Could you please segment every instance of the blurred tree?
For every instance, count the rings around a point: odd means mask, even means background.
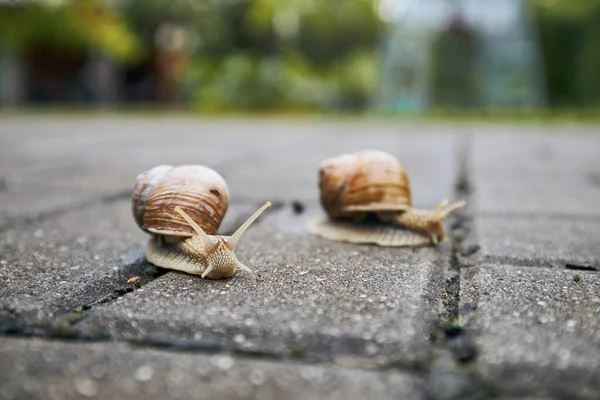
[[[27,1],[0,2],[0,50],[21,55],[27,62],[33,80],[49,75],[44,84],[50,84],[48,91],[54,91],[54,82],[71,78],[74,71],[80,71],[90,53],[105,54],[124,67],[125,94],[133,100],[150,99],[176,100],[178,89],[203,109],[223,110],[227,109],[338,108],[360,109],[367,105],[378,84],[379,61],[377,52],[382,34],[386,27],[376,10],[381,0],[121,0],[33,0]],[[534,12],[541,39],[550,103],[556,106],[600,105],[600,80],[597,73],[600,68],[600,0],[527,0]],[[448,81],[449,77],[439,75],[435,78]]]
[[[197,54],[204,59],[210,58],[222,66],[217,76],[205,83],[205,90],[201,89],[198,97],[200,106],[221,104],[223,108],[227,96],[238,96],[242,93],[253,101],[246,102],[233,98],[229,101],[240,107],[271,109],[282,107],[303,109],[307,107],[326,108],[365,108],[376,88],[378,67],[375,51],[383,25],[377,14],[374,0],[334,0],[323,2],[312,0],[232,0],[219,4],[221,21],[227,28],[227,43],[221,42],[216,46],[205,42],[205,47]],[[244,65],[246,79],[241,80],[233,65]]]
[[[331,0],[326,2],[311,0],[253,0],[245,16],[246,28],[249,34],[256,35],[268,35],[279,43],[279,50],[293,49],[304,56],[315,65],[324,66],[357,51],[369,51],[378,46],[381,30],[383,26],[375,8],[376,3],[372,0]]]
[[[585,106],[600,106],[600,79],[597,72],[600,68],[600,0],[530,0],[539,29],[547,78],[548,94],[552,105],[560,107]]]
[[[76,0],[58,2],[44,1],[38,1],[0,4],[0,45],[5,51],[26,54],[42,49],[50,49],[62,52],[79,53],[95,49],[123,61],[127,60],[136,55],[137,43],[135,35],[119,15],[99,0]]]
[[[99,0],[81,0],[45,1],[40,0],[5,3],[0,4],[0,51],[8,55],[20,60],[22,81],[18,85],[21,89],[17,97],[29,101],[102,101],[113,98],[115,93],[109,59],[122,63],[135,59],[138,50],[136,37],[118,13]]]
[[[548,15],[557,16],[563,19],[579,20],[586,17],[600,6],[600,0],[579,0],[575,1],[571,0],[529,0],[531,5],[535,7],[540,13]]]

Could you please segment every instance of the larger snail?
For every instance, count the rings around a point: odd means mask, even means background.
[[[196,165],[178,166],[160,165],[137,175],[132,200],[132,211],[136,222],[140,228],[151,235],[145,250],[146,259],[151,263],[160,267],[201,275],[202,278],[219,279],[232,277],[239,268],[251,273],[252,270],[238,261],[234,253],[234,249],[245,231],[271,203],[267,202],[258,210],[230,236],[219,236],[217,232],[228,207],[229,192],[223,177],[208,167]]]
[[[386,152],[374,150],[366,150],[350,154],[345,154],[324,160],[319,167],[319,180],[320,200],[328,218],[309,222],[308,229],[313,234],[333,240],[357,243],[373,243],[385,246],[415,246],[432,244],[436,245],[446,238],[444,223],[449,215],[467,204],[463,201],[448,206],[448,201],[443,201],[434,211],[414,209],[412,205],[410,182],[406,172],[398,160]],[[364,223],[370,213],[376,216],[377,223]]]

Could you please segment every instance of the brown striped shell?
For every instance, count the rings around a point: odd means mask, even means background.
[[[328,159],[322,162],[319,171],[319,184],[321,204],[329,217],[333,219],[361,219],[366,212],[383,213],[390,211],[401,211],[410,209],[412,205],[410,183],[407,173],[397,159],[386,152],[375,150],[365,150],[355,153],[342,155]]]
[[[176,166],[160,165],[139,174],[136,179],[132,201],[132,211],[136,222],[140,228],[147,232],[168,236],[191,237],[194,232],[191,226],[174,209],[178,206],[182,209],[209,235],[216,235],[228,207],[229,193],[227,186],[223,178],[215,171],[205,166],[195,165]]]

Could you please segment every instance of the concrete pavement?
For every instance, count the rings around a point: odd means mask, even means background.
[[[600,398],[600,257],[597,248],[600,225],[600,136],[593,127],[463,126],[356,121],[230,120],[184,118],[80,117],[6,118],[0,121],[0,383],[0,399],[61,398],[124,398],[136,394],[155,399],[174,398],[568,398],[593,399]],[[231,191],[231,205],[221,231],[230,231],[267,199],[274,203],[243,238],[235,254],[256,274],[239,273],[231,280],[213,281],[157,268],[143,261],[146,236],[132,221],[129,199],[136,174],[154,165],[197,163],[213,167],[225,177]],[[323,214],[318,202],[317,175],[319,161],[341,153],[368,148],[382,149],[396,155],[410,174],[415,206],[434,208],[442,199],[466,199],[470,206],[447,221],[451,239],[434,248],[396,249],[328,242],[307,234],[304,223]],[[137,282],[126,283],[131,276],[141,276]]]

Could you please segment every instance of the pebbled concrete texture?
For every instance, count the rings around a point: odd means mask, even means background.
[[[16,314],[38,319],[48,319],[58,312],[66,312],[110,293],[115,289],[122,287],[130,276],[146,273],[152,274],[156,268],[145,263],[139,256],[145,234],[136,230],[128,214],[128,200],[114,203],[101,204],[76,210],[41,222],[21,227],[9,228],[0,235],[0,296],[3,307]]]
[[[186,354],[131,347],[123,344],[75,344],[38,340],[0,339],[0,400],[36,399],[77,399],[86,398],[119,400],[134,397],[149,399],[213,399],[217,398],[236,399],[258,398],[263,399],[337,399],[388,398],[421,399],[421,384],[419,378],[397,372],[375,372],[347,369],[334,366],[317,366],[256,360],[236,357],[226,354]]]
[[[597,205],[600,200],[599,162],[596,149],[600,147],[600,136],[590,134],[573,134],[553,135],[547,132],[525,133],[517,135],[480,135],[473,138],[470,155],[470,171],[474,189],[473,203],[479,212],[487,214],[503,214],[512,213],[529,215],[534,214],[600,217],[600,210]]]
[[[600,201],[600,164],[596,149],[600,147],[600,137],[582,128],[573,132],[559,132],[555,134],[548,132],[525,131],[517,134],[474,135],[469,147],[468,170],[472,200],[470,206],[474,219],[470,242],[480,244],[481,250],[477,256],[464,262],[469,265],[495,261],[544,266],[564,266],[572,263],[596,268],[600,267],[596,238],[600,232],[600,212],[597,205]]]
[[[321,162],[328,158],[365,149],[383,149],[397,157],[409,175],[412,192],[413,203],[416,207],[433,208],[446,198],[453,199],[454,185],[458,162],[457,150],[459,145],[458,137],[451,131],[441,131],[432,128],[424,129],[417,135],[409,129],[390,126],[377,127],[371,135],[365,135],[363,127],[359,124],[334,126],[308,130],[302,134],[303,141],[294,143],[287,147],[259,154],[249,158],[232,173],[227,173],[228,181],[234,191],[252,199],[262,199],[315,201],[318,197],[318,170]]]
[[[600,161],[597,156],[597,147],[600,143],[596,126],[496,126],[481,130],[481,134],[473,134],[470,155],[474,166],[485,169],[490,168],[511,169],[516,172],[535,170],[553,172],[560,171],[597,170],[600,166]],[[477,132],[474,128],[470,132]]]
[[[203,164],[215,169],[226,178],[233,197],[260,200],[267,196],[273,200],[315,199],[318,164],[325,158],[365,148],[385,148],[399,156],[413,178],[415,201],[424,207],[434,206],[452,191],[455,160],[454,145],[455,139],[447,129],[433,126],[425,129],[427,136],[414,133],[410,126],[400,128],[392,124],[379,124],[374,127],[360,123],[341,123],[301,121],[286,122],[257,119],[244,122],[167,117],[154,119],[124,118],[97,118],[45,119],[25,121],[6,120],[0,127],[0,177],[4,183],[0,192],[0,227],[33,216],[50,214],[109,196],[127,195],[132,181],[139,172],[159,164]],[[373,130],[374,135],[364,135],[365,128]],[[398,134],[403,136],[402,143],[397,140]],[[280,190],[282,184],[286,186],[286,191]]]
[[[590,216],[598,219],[600,215],[598,204],[600,200],[600,184],[594,183],[598,178],[591,172],[558,171],[554,174],[544,170],[533,172],[516,170],[506,171],[493,171],[479,172],[475,174],[482,175],[481,182],[477,187],[474,204],[478,205],[483,215],[505,215],[511,213],[522,215],[546,214],[551,216],[562,215],[577,217]],[[500,176],[510,182],[498,183]]]
[[[510,390],[517,394],[532,393],[548,396],[556,394],[570,398],[596,398],[600,391],[600,382],[597,378],[600,367],[599,351],[600,347],[600,278],[597,272],[568,270],[555,268],[535,268],[510,265],[483,265],[466,269],[461,270],[461,302],[460,321],[462,326],[471,331],[479,348],[478,362],[481,370],[489,376],[501,377],[511,384]]]
[[[449,264],[449,243],[437,249],[393,249],[374,246],[353,246],[325,241],[306,234],[304,223],[321,215],[315,204],[310,204],[302,215],[295,215],[290,207],[270,214],[243,238],[236,253],[239,259],[254,270],[255,274],[240,272],[229,281],[212,281],[177,273],[170,273],[104,307],[95,308],[81,326],[84,330],[106,328],[117,338],[167,342],[183,339],[190,345],[194,343],[275,355],[281,357],[292,355],[310,359],[334,359],[339,355],[370,357],[376,362],[386,362],[418,356],[428,345],[430,332],[443,306],[441,301],[444,291],[444,272]]]
[[[428,399],[547,398],[599,399],[599,260],[595,250],[599,227],[600,160],[595,129],[575,126],[557,127],[416,125],[395,122],[240,119],[82,117],[9,119],[0,123],[0,398],[122,398],[139,393],[148,398],[192,397],[329,398],[423,398]],[[253,268],[255,274],[240,273],[228,281],[211,281],[154,267],[142,259],[146,236],[133,223],[128,199],[135,174],[161,163],[202,163],[217,169],[229,183],[232,202],[220,231],[230,233],[267,199],[275,203],[246,234],[236,251],[239,260]],[[322,215],[317,195],[318,164],[325,158],[365,148],[379,148],[396,154],[411,176],[414,206],[433,209],[442,199],[466,198],[470,206],[447,222],[452,239],[435,248],[395,249],[335,243],[308,235],[304,223]],[[134,274],[141,277],[135,283],[126,283]]]
[[[140,275],[142,284],[166,272],[146,262],[143,258],[143,250],[148,236],[136,226],[131,214],[130,199],[81,207],[54,217],[7,229],[0,234],[0,310],[4,311],[0,317],[0,329],[13,329],[15,316],[30,322],[34,320],[47,320],[61,314],[81,312],[81,308],[99,301],[109,300],[113,294],[124,293],[133,289],[134,285],[127,284],[127,279]],[[222,226],[225,230],[237,225],[237,216],[248,212],[249,207],[232,204]]]
[[[600,232],[600,219],[590,218],[572,218],[556,216],[525,216],[517,215],[493,216],[495,217],[479,215],[476,219],[474,231],[481,249],[477,254],[464,261],[471,266],[479,263],[496,261],[518,263],[535,266],[564,268],[567,264],[600,269],[600,254],[597,249],[598,239]]]
[[[155,120],[95,118],[78,120],[72,119],[17,123],[7,121],[0,126],[0,174],[4,183],[4,190],[0,191],[0,224],[6,226],[15,221],[66,210],[74,206],[100,201],[103,197],[118,196],[128,197],[134,180],[138,173],[159,164],[202,164],[216,169],[226,177],[230,171],[237,171],[236,165],[256,152],[263,152],[289,146],[303,138],[292,129],[280,134],[274,131],[268,122],[251,124],[240,130],[239,125],[222,121],[214,123],[205,121],[200,123],[193,119],[161,119]],[[38,133],[43,126],[43,134]]]

